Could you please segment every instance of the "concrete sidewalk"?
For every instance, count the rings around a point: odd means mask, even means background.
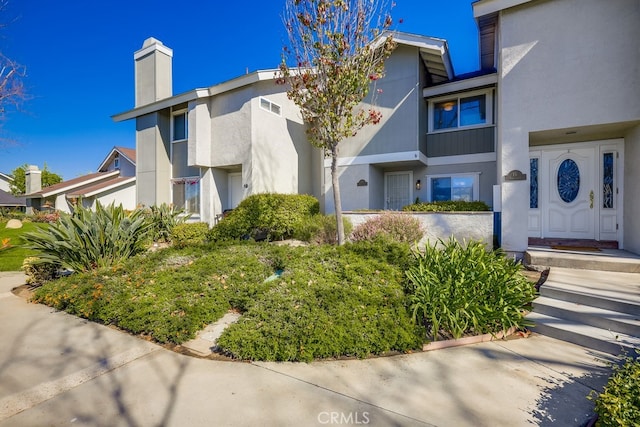
[[[308,426],[319,425],[424,426],[580,426],[592,415],[593,403],[585,398],[593,388],[600,391],[610,372],[605,361],[608,356],[543,336],[486,343],[431,352],[376,359],[315,362],[310,364],[225,362],[194,358],[174,353],[125,333],[27,302],[9,292],[23,277],[0,272],[0,422],[0,426],[70,425],[95,426]]]

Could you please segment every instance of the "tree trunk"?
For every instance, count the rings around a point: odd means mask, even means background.
[[[342,218],[342,210],[340,193],[338,172],[337,169],[337,144],[333,144],[331,150],[331,156],[332,160],[331,165],[331,172],[333,191],[337,231],[338,245],[344,244],[345,240],[345,235],[344,226]]]

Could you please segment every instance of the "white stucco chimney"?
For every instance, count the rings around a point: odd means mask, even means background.
[[[31,194],[42,190],[42,171],[40,171],[38,167],[34,165],[30,165],[25,172],[25,194]]]
[[[162,42],[152,37],[144,41],[142,48],[134,53],[135,69],[135,106],[137,107],[151,103],[161,99],[172,97],[172,62],[173,50],[163,45]]]

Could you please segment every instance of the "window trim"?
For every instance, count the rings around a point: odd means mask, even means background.
[[[439,174],[425,175],[425,179],[427,187],[427,199],[429,202],[433,202],[432,187],[432,180],[439,178],[448,178],[452,179],[457,178],[469,177],[473,178],[473,196],[471,201],[478,201],[480,196],[480,186],[479,179],[481,172],[460,172],[462,173]]]
[[[271,113],[280,117],[282,116],[282,106],[269,100],[268,98],[261,96],[259,98],[259,106],[261,110],[267,111]],[[263,101],[269,104],[269,108],[266,108],[263,104]],[[274,109],[274,105],[277,109],[277,112],[273,111]]]
[[[494,126],[493,107],[493,88],[464,92],[452,93],[428,99],[428,133],[432,134],[450,132]],[[458,113],[458,126],[444,129],[434,129],[434,116],[435,104],[449,100],[456,100],[458,110],[460,107],[460,99],[469,98],[480,95],[485,95],[485,102],[486,122],[481,124],[468,125],[464,126],[459,126],[460,118],[459,110]]]
[[[171,129],[171,143],[177,142],[188,141],[188,109],[184,109],[176,110],[171,112],[170,131]],[[175,118],[181,115],[185,115],[185,138],[179,139],[175,139],[175,130],[174,128]]]
[[[174,186],[181,184],[190,184],[193,182],[198,184],[198,212],[191,212],[187,211],[186,206],[186,198],[183,202],[185,214],[190,214],[194,217],[199,217],[201,213],[202,207],[202,176],[192,176],[186,177],[173,178],[170,180],[171,184],[171,202],[173,206],[174,198]],[[186,190],[184,195],[186,196]]]

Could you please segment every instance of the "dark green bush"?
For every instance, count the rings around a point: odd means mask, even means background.
[[[85,271],[119,264],[131,257],[146,250],[145,243],[150,225],[146,220],[142,211],[138,210],[128,213],[120,205],[116,206],[112,203],[104,208],[98,201],[95,212],[79,204],[72,215],[62,214],[57,223],[51,224],[48,228],[22,234],[26,247],[38,251],[39,262],[48,263],[78,271]]]
[[[434,202],[419,202],[402,207],[402,211],[425,212],[456,212],[479,211],[491,211],[490,207],[485,202],[479,201],[438,201]]]
[[[420,332],[410,318],[405,306],[406,299],[401,285],[402,275],[399,269],[374,259],[363,257],[341,247],[317,246],[319,247],[289,249],[291,257],[280,280],[262,298],[251,305],[239,322],[228,328],[217,342],[222,349],[235,357],[254,360],[309,361],[315,358],[346,356],[364,357],[389,351],[405,351],[421,347]]]
[[[312,196],[308,195],[266,193],[253,195],[245,199],[223,219],[211,229],[210,240],[214,241],[264,238],[268,240],[280,240],[292,237],[295,233],[298,226],[303,223],[306,218],[319,212],[319,201]]]
[[[200,245],[206,243],[209,230],[208,224],[203,222],[196,222],[192,223],[183,223],[174,225],[171,230],[170,235],[172,244],[179,248],[180,248],[192,245]]]
[[[337,244],[337,223],[335,215],[329,215],[315,214],[315,215],[304,218],[302,222],[296,225],[293,237],[296,239],[315,244]],[[353,227],[351,222],[348,217],[343,216],[343,224],[346,236],[350,234]]]
[[[442,249],[427,245],[423,253],[417,253],[417,264],[408,271],[411,308],[415,320],[425,325],[433,341],[440,337],[449,338],[459,338],[465,334],[475,334],[494,333],[514,327],[525,327],[524,310],[535,297],[535,289],[520,272],[522,266],[505,257],[501,251],[487,251],[482,242],[470,242],[465,246],[452,238],[447,242],[439,242],[444,245]]]
[[[595,402],[595,410],[598,415],[597,427],[640,426],[640,359],[634,359],[628,356],[622,366],[614,366],[614,371],[604,388],[603,392],[598,395]]]
[[[383,238],[391,241],[412,243],[420,241],[423,236],[424,232],[418,219],[414,217],[396,212],[392,212],[386,211],[369,218],[363,223],[354,228],[350,235],[350,240],[355,242],[362,241],[371,241],[377,238]]]

